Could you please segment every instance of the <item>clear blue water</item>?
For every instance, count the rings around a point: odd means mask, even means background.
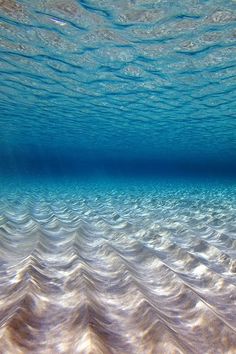
[[[29,172],[78,173],[85,172],[94,173],[94,169],[126,172],[152,170],[158,171],[191,170],[195,173],[210,169],[216,172],[235,173],[236,167],[235,67],[236,63],[235,36],[235,1],[116,1],[26,1],[1,1],[1,87],[0,98],[1,120],[1,140],[0,144],[1,168],[4,172],[10,169]]]
[[[236,83],[236,0],[0,0],[0,299],[0,354],[7,354],[212,354],[236,354]]]

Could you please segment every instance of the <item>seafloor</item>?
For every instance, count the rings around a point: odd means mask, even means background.
[[[32,353],[36,354],[67,353],[125,354],[188,353],[211,354],[236,353],[236,188],[232,185],[206,184],[156,183],[72,184],[59,184],[23,185],[11,184],[1,189],[0,208],[0,352],[5,354]]]

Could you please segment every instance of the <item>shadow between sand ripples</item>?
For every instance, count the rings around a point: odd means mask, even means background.
[[[236,259],[235,216],[236,212],[234,190],[219,192],[194,191],[190,190],[149,191],[115,190],[105,191],[56,193],[42,193],[34,192],[1,196],[0,240],[0,270],[1,274],[0,297],[1,308],[0,313],[0,353],[7,353],[170,353],[235,353],[236,343]]]

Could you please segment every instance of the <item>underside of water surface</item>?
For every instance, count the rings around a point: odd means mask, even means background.
[[[0,293],[0,354],[236,354],[236,60],[236,2],[232,0],[66,0],[0,0]]]

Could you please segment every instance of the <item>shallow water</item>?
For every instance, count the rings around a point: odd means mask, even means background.
[[[36,186],[31,185],[6,191],[1,196],[1,239],[0,258],[1,284],[0,288],[1,306],[0,314],[1,322],[0,352],[5,353],[198,353],[235,353],[236,343],[236,189],[233,185],[149,184],[101,183]]]
[[[214,0],[210,1],[188,0],[184,1],[120,0],[80,0],[50,0],[28,1],[5,0],[0,2],[1,20],[1,119],[1,158],[4,162],[2,169],[35,171],[72,169],[82,164],[81,170],[98,164],[109,168],[111,161],[138,160],[144,161],[157,160],[159,166],[179,164],[195,166],[210,165],[219,170],[219,164],[224,165],[224,169],[236,171],[235,68],[236,64],[235,33],[236,1]]]
[[[232,0],[66,0],[0,0],[0,314],[0,354],[226,354],[236,354],[236,100],[235,93],[236,61],[235,38],[236,2]]]

